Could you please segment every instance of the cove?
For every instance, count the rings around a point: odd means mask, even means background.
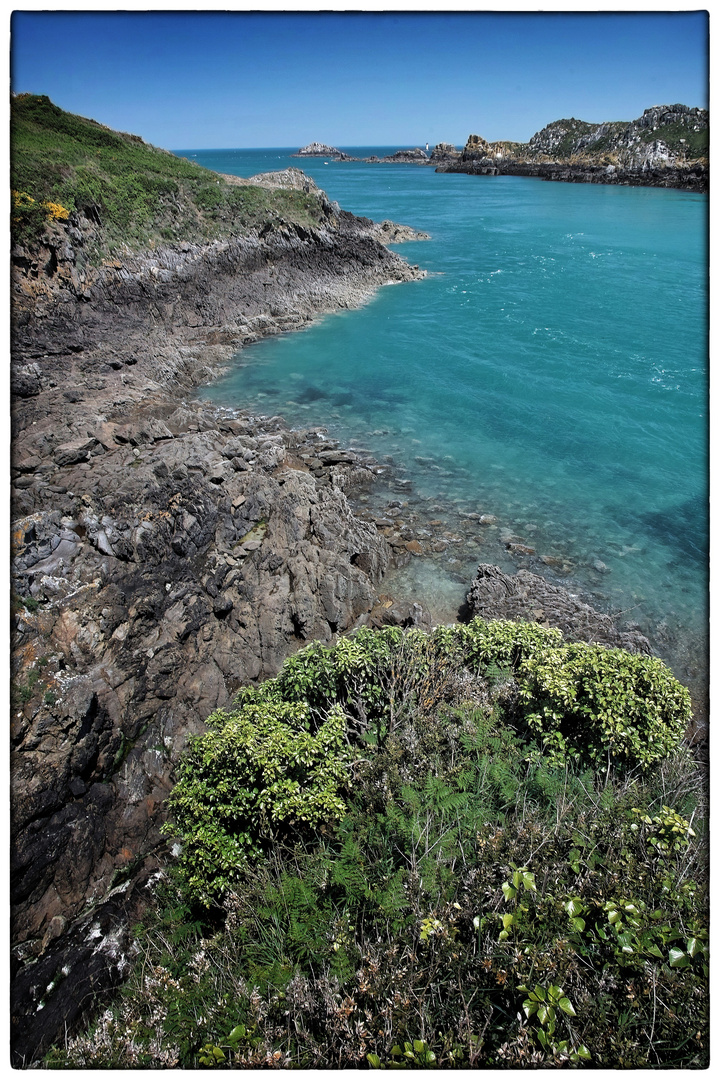
[[[706,196],[671,190],[546,182],[531,178],[440,175],[425,167],[291,158],[287,150],[183,152],[215,170],[244,176],[294,165],[309,173],[344,209],[380,220],[387,218],[429,232],[432,240],[396,249],[430,272],[425,280],[382,290],[363,308],[329,316],[307,330],[260,342],[242,351],[230,373],[203,393],[222,405],[281,415],[293,426],[324,425],[341,443],[366,448],[389,467],[388,482],[369,497],[369,508],[388,508],[422,524],[422,517],[446,521],[455,540],[433,557],[414,559],[387,582],[387,590],[404,590],[426,604],[436,620],[454,619],[479,560],[508,568],[529,564],[506,547],[513,540],[536,552],[532,568],[588,596],[595,605],[637,623],[681,678],[696,686],[706,679],[708,558],[707,205]],[[385,153],[384,148],[349,148],[355,154]],[[477,514],[497,518],[491,526],[479,526]]]

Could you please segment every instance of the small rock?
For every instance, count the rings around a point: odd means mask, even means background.
[[[217,618],[225,618],[233,608],[234,604],[232,599],[227,595],[217,598],[213,606],[213,611]]]
[[[511,552],[516,554],[535,555],[535,549],[526,545],[509,541],[505,541],[506,548]]]

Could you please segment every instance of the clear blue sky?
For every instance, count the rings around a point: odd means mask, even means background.
[[[588,13],[389,12],[339,13],[204,12],[78,12],[24,11],[12,16],[12,91],[46,94],[59,106],[169,149],[251,147],[298,147],[314,139],[340,146],[410,146],[447,140],[461,146],[471,132],[487,138],[525,141],[548,122],[570,116],[594,122],[634,119],[651,105],[679,103],[707,107],[707,17],[704,12]]]

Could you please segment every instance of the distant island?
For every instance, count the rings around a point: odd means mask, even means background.
[[[372,163],[387,162],[402,162],[426,165],[453,162],[461,156],[452,143],[438,143],[430,153],[417,147],[412,149],[401,149],[390,155],[379,157],[375,155],[364,158],[354,157],[335,147],[317,142],[312,142],[299,150],[292,156],[299,157],[317,157],[330,158],[335,161],[363,161]]]
[[[645,110],[641,117],[632,121],[614,121],[597,124],[571,118],[554,121],[539,131],[526,143],[502,140],[489,142],[477,134],[470,134],[461,153],[452,143],[438,143],[431,152],[420,148],[403,149],[384,157],[354,158],[339,149],[319,143],[312,143],[298,151],[297,157],[322,156],[337,161],[362,160],[375,163],[394,162],[435,166],[437,172],[479,175],[524,175],[559,181],[673,187],[704,191],[708,188],[709,166],[708,154],[709,134],[708,110],[677,104],[654,106]]]

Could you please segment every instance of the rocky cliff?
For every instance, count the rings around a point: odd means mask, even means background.
[[[437,171],[498,175],[528,175],[563,181],[633,184],[708,190],[708,110],[678,105],[647,108],[640,118],[631,122],[612,122],[594,124],[574,119],[555,121],[536,133],[527,144],[500,142],[490,143],[477,135],[470,135],[459,161],[440,165]]]
[[[151,893],[163,804],[179,753],[213,708],[228,701],[239,684],[275,672],[285,656],[310,639],[328,640],[371,614],[391,553],[374,526],[354,518],[346,496],[371,482],[377,463],[340,450],[322,430],[288,431],[279,417],[241,416],[194,402],[192,388],[216,375],[236,350],[264,336],[294,330],[327,311],[359,305],[382,283],[417,280],[423,273],[388,250],[378,238],[393,230],[338,210],[313,186],[295,176],[255,178],[246,191],[256,206],[262,191],[301,187],[304,211],[295,219],[274,211],[255,223],[239,219],[209,240],[168,243],[96,256],[107,248],[101,207],[76,208],[62,217],[47,212],[37,238],[14,243],[12,282],[12,799],[13,1061],[25,1064],[96,1006],[127,967],[132,948],[128,927]]]

